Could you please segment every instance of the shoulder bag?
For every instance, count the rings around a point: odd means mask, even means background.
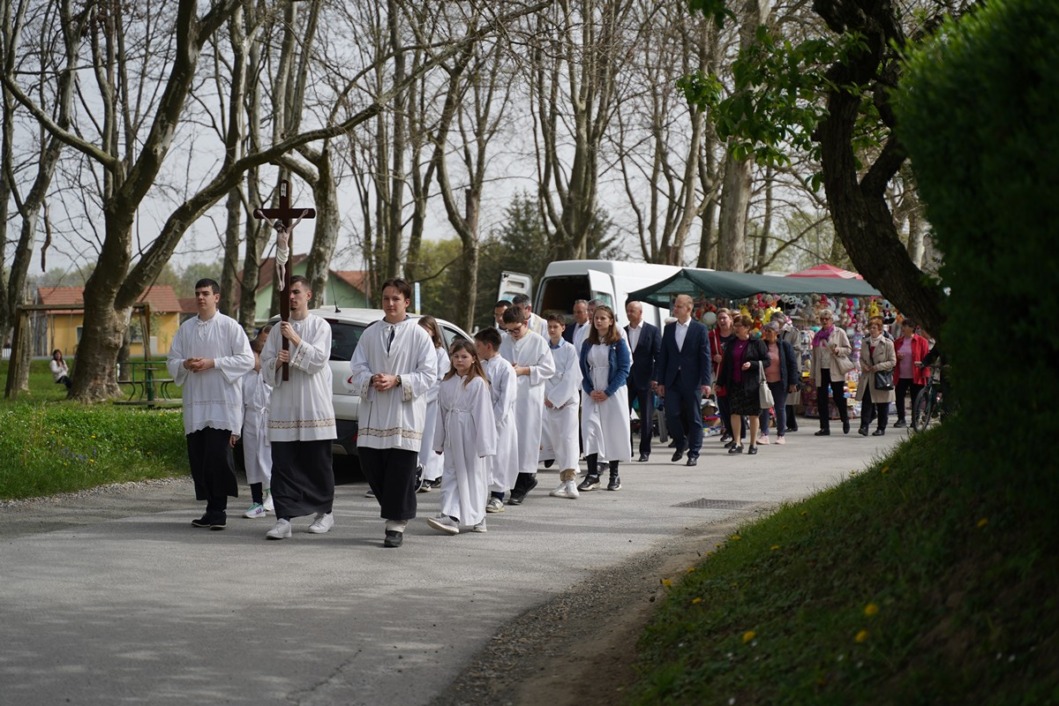
[[[881,391],[889,391],[894,389],[893,370],[877,371],[874,372],[874,389]],[[869,359],[874,367],[874,362],[873,355],[869,347]]]
[[[768,385],[764,369],[764,363],[759,361],[759,405],[762,410],[771,409],[774,405],[774,399],[771,391]]]

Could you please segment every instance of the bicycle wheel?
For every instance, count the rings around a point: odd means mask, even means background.
[[[932,386],[928,386],[921,390],[914,400],[911,413],[912,429],[916,433],[924,430],[930,426],[935,420],[935,394]]]

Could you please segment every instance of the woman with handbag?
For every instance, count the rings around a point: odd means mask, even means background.
[[[785,444],[785,433],[788,429],[787,412],[787,399],[788,393],[795,391],[799,376],[797,363],[793,349],[788,342],[779,338],[780,325],[775,320],[763,325],[762,338],[767,347],[770,362],[765,370],[767,387],[771,391],[775,412],[777,436],[776,444]],[[763,404],[760,416],[760,433],[759,444],[769,444],[768,437],[769,411]]]
[[[820,428],[814,435],[819,436],[830,436],[830,416],[828,408],[828,400],[829,394],[833,396],[842,423],[843,433],[848,434],[850,430],[848,407],[844,398],[845,376],[854,367],[848,356],[852,350],[846,332],[833,324],[833,313],[828,309],[823,309],[819,315],[821,328],[815,335],[812,342],[812,367],[814,383],[817,389],[817,400]]]
[[[736,338],[725,347],[717,381],[727,389],[731,416],[731,428],[735,444],[729,449],[729,453],[743,453],[742,422],[744,416],[749,419],[749,447],[747,454],[757,454],[757,438],[759,423],[762,368],[768,366],[770,361],[767,346],[759,339],[750,339],[750,331],[754,321],[747,315],[736,315],[732,321]]]
[[[874,415],[878,418],[877,427],[874,436],[885,435],[890,403],[895,400],[893,372],[897,361],[893,342],[884,336],[882,322],[874,319],[869,324],[869,337],[861,351],[861,376],[856,397],[862,401],[862,421],[858,433],[867,437],[871,417],[867,410],[869,405],[874,407]]]
[[[924,337],[916,333],[915,321],[905,318],[901,325],[901,335],[894,343],[897,360],[897,366],[894,370],[897,413],[898,421],[893,425],[897,428],[906,427],[905,398],[907,394],[912,402],[930,379],[930,369],[922,365],[924,357],[929,353],[930,345]]]

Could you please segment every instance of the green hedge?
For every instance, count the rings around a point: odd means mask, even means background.
[[[910,55],[897,100],[899,135],[911,155],[920,190],[945,261],[941,276],[951,289],[948,323],[939,338],[953,365],[952,382],[962,410],[956,422],[962,452],[953,472],[1007,475],[1011,482],[996,503],[1018,513],[1052,507],[1057,489],[1055,460],[1048,443],[1055,438],[1055,410],[1059,397],[1056,369],[1059,340],[1055,289],[1059,264],[1059,4],[1054,0],[993,0],[972,14],[944,26],[935,41]]]

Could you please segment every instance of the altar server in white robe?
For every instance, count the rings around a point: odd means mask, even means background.
[[[241,379],[254,365],[254,356],[245,332],[235,320],[219,312],[220,287],[214,279],[201,279],[194,285],[198,316],[185,321],[177,331],[167,357],[167,370],[176,383],[182,387],[183,417],[191,471],[197,500],[207,502],[203,517],[192,521],[192,526],[222,531],[226,525],[227,496],[238,497],[238,484],[234,469],[232,448],[242,429],[243,415]]]
[[[581,373],[578,354],[574,346],[563,337],[565,322],[562,316],[553,314],[547,317],[550,349],[555,365],[555,374],[545,383],[545,407],[543,415],[542,457],[554,459],[560,471],[560,484],[549,494],[555,497],[574,499],[579,497],[576,481],[579,454],[578,435],[578,418],[580,397]]]
[[[428,333],[406,314],[412,295],[411,285],[402,279],[391,279],[382,284],[383,319],[369,326],[361,337],[351,361],[351,383],[353,391],[361,397],[358,419],[358,448],[362,470],[380,506],[381,517],[386,520],[384,546],[394,548],[402,546],[406,524],[416,516],[416,473],[426,417],[426,394],[437,378],[437,355]]]
[[[488,382],[477,355],[474,342],[461,339],[453,342],[451,349],[451,368],[439,389],[437,422],[434,434],[434,451],[445,454],[441,490],[441,511],[438,517],[427,519],[428,524],[440,532],[451,535],[458,534],[461,525],[472,527],[474,532],[485,533],[487,529],[485,517],[489,483],[489,458],[495,454],[497,437]]]
[[[250,343],[255,356],[255,368],[243,375],[242,384],[244,415],[242,437],[243,463],[253,502],[243,516],[253,519],[263,517],[274,509],[270,491],[272,470],[271,449],[268,433],[268,425],[271,391],[271,387],[265,380],[261,370],[260,355],[268,334],[263,334]]]
[[[512,364],[518,383],[518,391],[516,407],[516,421],[518,429],[518,476],[508,501],[509,505],[520,505],[531,490],[537,486],[536,471],[539,459],[544,405],[545,381],[554,374],[554,363],[546,340],[528,329],[524,312],[517,306],[513,306],[504,313],[503,318],[508,337],[501,345],[500,354]]]
[[[291,518],[315,514],[307,531],[316,534],[326,533],[333,527],[334,477],[332,462],[332,443],[337,436],[332,397],[332,373],[328,362],[331,354],[332,332],[327,321],[308,311],[312,295],[308,280],[301,276],[294,276],[289,291],[283,293],[290,299],[290,321],[278,323],[268,338],[262,356],[262,368],[266,382],[272,386],[269,420],[269,433],[273,464],[271,493],[278,522],[265,536],[274,540],[289,538],[292,533]],[[288,380],[284,381],[282,369],[286,361],[289,371]],[[283,339],[288,340],[288,350],[282,350]]]
[[[493,327],[478,330],[475,335],[476,350],[488,380],[497,435],[496,455],[489,457],[489,488],[491,497],[486,507],[488,513],[504,512],[504,500],[507,490],[513,487],[518,475],[518,440],[516,424],[517,380],[513,366],[498,353],[502,343],[501,333]]]
[[[588,469],[586,478],[577,488],[582,491],[594,490],[600,486],[599,460],[607,459],[611,476],[606,490],[615,491],[622,489],[618,463],[631,461],[631,438],[628,393],[626,384],[631,366],[630,350],[617,325],[613,310],[609,306],[601,305],[596,308],[593,318],[593,329],[580,353],[580,363],[582,374],[582,436]]]
[[[442,379],[450,370],[449,354],[445,347],[441,331],[434,317],[425,314],[416,321],[429,335],[436,351],[438,376],[435,383],[428,391],[425,423],[423,433],[423,439],[418,460],[422,481],[419,491],[426,492],[441,487],[441,479],[444,467],[444,456],[436,454],[433,448],[433,437],[437,416],[437,396]]]

